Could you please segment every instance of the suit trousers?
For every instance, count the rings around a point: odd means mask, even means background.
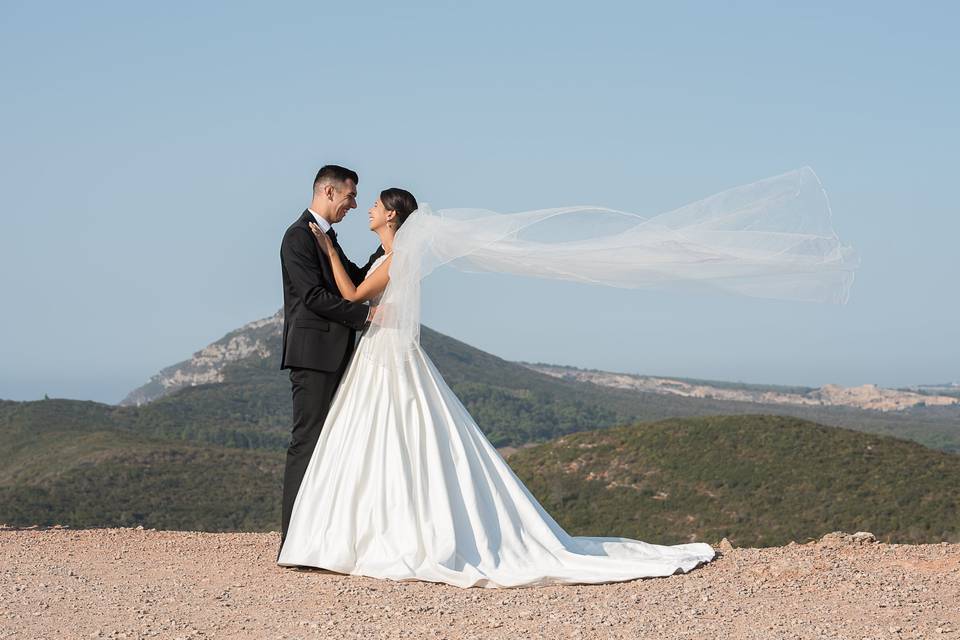
[[[287,452],[283,485],[282,510],[281,548],[286,536],[294,505],[305,472],[317,443],[330,407],[331,401],[348,365],[353,350],[348,348],[340,365],[336,371],[329,372],[300,368],[291,368],[289,374],[292,390],[293,412],[292,434]]]

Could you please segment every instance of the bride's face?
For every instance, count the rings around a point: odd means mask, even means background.
[[[384,206],[379,197],[369,211],[370,231],[376,231],[383,227],[388,226],[390,221],[396,216],[396,212],[387,210]]]

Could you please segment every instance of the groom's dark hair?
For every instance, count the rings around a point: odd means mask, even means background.
[[[347,180],[352,180],[356,186],[359,182],[358,174],[354,171],[338,165],[325,165],[317,172],[313,185],[314,192],[316,191],[319,185],[326,183],[334,183],[341,184]]]

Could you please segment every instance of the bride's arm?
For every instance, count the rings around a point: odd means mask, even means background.
[[[389,264],[392,260],[392,256],[387,257],[381,265],[368,277],[356,286],[340,258],[329,237],[311,222],[310,227],[314,234],[321,252],[327,256],[334,274],[335,281],[342,297],[348,301],[357,302],[364,302],[373,298],[384,290],[389,280]]]

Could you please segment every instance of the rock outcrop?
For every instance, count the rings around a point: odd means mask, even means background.
[[[571,367],[523,363],[535,371],[560,378],[566,378],[608,387],[679,396],[755,403],[818,406],[843,406],[882,411],[897,411],[920,406],[946,406],[960,404],[960,398],[955,397],[879,387],[873,384],[850,387],[828,384],[818,388],[805,389],[801,392],[778,390],[774,387],[748,388],[726,387],[667,378],[579,369]]]
[[[274,356],[279,349],[283,323],[283,314],[281,310],[272,316],[248,323],[194,354],[190,359],[163,369],[146,384],[132,391],[120,404],[125,405],[140,405],[164,396],[184,387],[223,382],[225,368],[231,364],[250,359],[265,360]]]

